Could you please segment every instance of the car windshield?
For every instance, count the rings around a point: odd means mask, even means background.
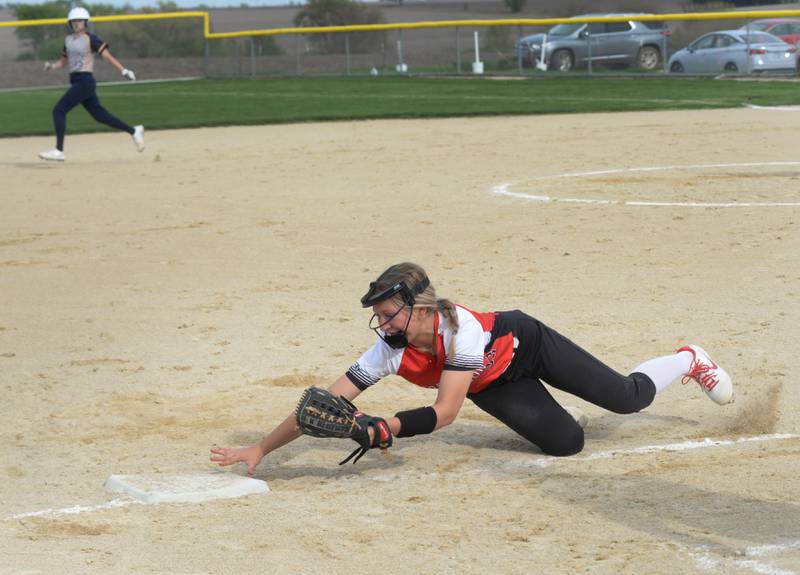
[[[567,36],[572,34],[579,29],[585,24],[560,24],[553,27],[547,32],[548,35],[557,36]]]

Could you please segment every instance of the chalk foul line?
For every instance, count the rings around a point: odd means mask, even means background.
[[[705,164],[683,165],[650,166],[627,168],[617,168],[602,170],[577,172],[573,172],[537,177],[533,179],[537,181],[568,178],[578,178],[627,173],[687,170],[696,170],[742,168],[765,167],[781,167],[800,166],[800,161],[774,161],[772,162],[719,163]]]
[[[784,552],[800,550],[800,540],[793,540],[782,543],[766,544],[749,547],[736,552],[734,557],[720,557],[712,555],[706,547],[701,547],[693,551],[687,550],[694,560],[696,565],[704,570],[722,572],[734,569],[746,569],[761,575],[797,575],[796,571],[784,569],[763,560],[765,558],[771,558]]]
[[[142,503],[131,498],[118,498],[103,504],[91,506],[74,505],[74,506],[57,509],[50,508],[43,510],[23,513],[14,515],[6,518],[7,521],[35,517],[56,518],[69,515],[74,515],[89,512],[109,509],[120,508],[133,504]]]
[[[688,441],[678,443],[642,446],[633,448],[603,451],[570,457],[543,457],[532,460],[509,463],[512,467],[538,467],[543,468],[562,463],[577,463],[589,460],[608,459],[620,456],[649,454],[660,452],[678,452],[705,448],[729,446],[757,442],[779,441],[800,438],[800,434],[769,434],[728,440],[707,438],[702,440]]]
[[[678,202],[656,201],[639,201],[604,199],[570,198],[564,198],[515,192],[511,192],[508,188],[510,184],[499,184],[492,187],[491,192],[495,195],[499,195],[543,203],[593,204],[608,205],[642,206],[659,207],[685,207],[712,208],[755,207],[800,207],[800,202]]]
[[[543,457],[531,460],[512,462],[504,462],[506,466],[518,468],[527,467],[535,467],[544,468],[563,463],[579,463],[583,461],[602,459],[608,459],[621,456],[649,454],[659,452],[678,452],[705,448],[729,446],[749,443],[800,439],[800,434],[778,433],[730,439],[714,439],[706,438],[702,440],[688,441],[678,443],[649,445],[625,449],[618,449],[603,451],[570,457]],[[106,503],[92,506],[76,505],[58,509],[48,509],[17,514],[5,518],[6,521],[16,520],[33,517],[55,518],[95,511],[125,507],[134,504],[145,504],[140,501],[127,497],[112,500]],[[759,552],[755,548],[751,555],[755,555]],[[769,551],[770,547],[764,547],[765,551]]]

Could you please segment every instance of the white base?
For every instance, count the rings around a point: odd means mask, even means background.
[[[484,63],[479,61],[476,61],[472,63],[472,70],[473,74],[483,74],[484,72]]]
[[[163,475],[159,474],[143,475],[110,475],[105,483],[105,487],[113,492],[126,493],[145,503],[155,503],[198,502],[222,498],[233,498],[251,494],[268,492],[269,489],[265,481],[244,477],[221,471],[210,471],[210,472],[188,475]]]
[[[401,73],[406,73],[408,70],[407,64],[403,63],[404,64],[397,64],[396,67],[396,72]]]

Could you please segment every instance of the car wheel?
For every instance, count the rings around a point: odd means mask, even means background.
[[[670,72],[673,73],[680,74],[685,72],[683,64],[679,61],[675,61],[671,63],[670,68]]]
[[[555,51],[551,57],[549,68],[561,72],[569,72],[574,66],[574,55],[568,50],[563,49]]]
[[[649,71],[657,69],[661,62],[661,55],[659,49],[653,46],[644,46],[639,51],[637,61],[640,68]]]
[[[738,66],[733,62],[729,62],[725,64],[724,69],[725,72],[735,73],[738,72]]]

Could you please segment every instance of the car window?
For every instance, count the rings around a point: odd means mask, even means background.
[[[735,39],[729,36],[723,35],[716,35],[714,43],[714,48],[723,48],[727,47],[736,43]]]
[[[774,35],[785,35],[790,34],[790,25],[787,23],[783,23],[777,25],[768,32]]]
[[[592,35],[606,33],[606,23],[592,22],[594,23],[589,23],[588,28],[589,33]]]
[[[648,28],[652,30],[663,30],[665,26],[663,21],[646,21],[641,23]]]
[[[691,47],[696,50],[700,50],[712,48],[716,41],[718,35],[712,34],[701,38],[694,43]]]
[[[548,35],[557,36],[568,36],[572,34],[582,27],[583,27],[583,24],[558,24],[550,29],[547,33]]]
[[[628,32],[633,28],[629,22],[606,22],[606,32],[610,33],[619,32]]]
[[[797,24],[791,24],[790,27],[790,33],[793,34],[800,34],[800,23],[795,23]]]

